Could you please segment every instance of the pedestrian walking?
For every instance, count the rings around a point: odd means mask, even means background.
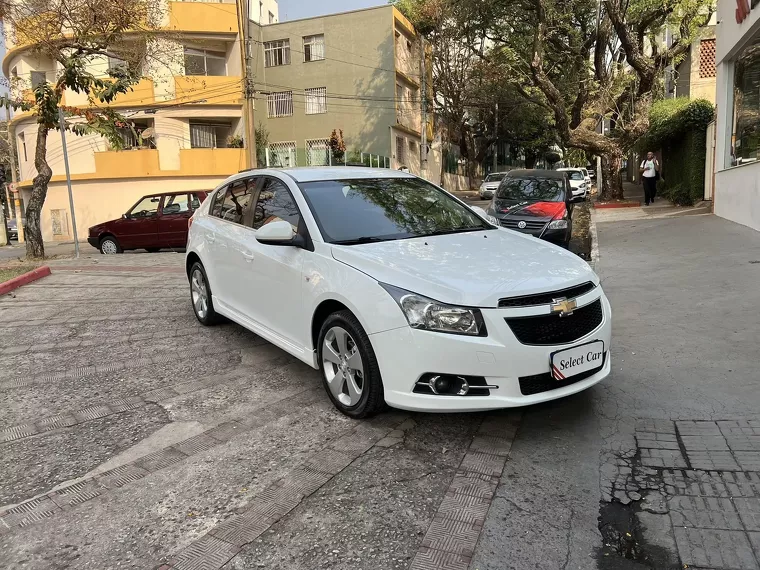
[[[646,159],[641,162],[640,169],[645,195],[645,205],[648,205],[654,202],[656,194],[656,184],[660,177],[660,166],[653,152],[649,151],[647,155]]]

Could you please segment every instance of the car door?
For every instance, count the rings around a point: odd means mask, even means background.
[[[302,270],[304,259],[310,252],[302,248],[261,244],[255,238],[256,231],[272,221],[287,220],[296,232],[306,233],[305,226],[298,207],[287,185],[277,177],[265,176],[262,181],[255,200],[252,216],[251,230],[242,244],[243,263],[238,274],[239,294],[244,300],[242,310],[246,316],[296,347],[300,349],[308,344],[308,340],[296,325],[301,322],[302,302]]]
[[[235,181],[227,189],[222,200],[214,204],[214,212],[217,218],[215,238],[211,246],[214,267],[215,281],[212,286],[215,290],[214,297],[219,297],[226,308],[234,313],[244,314],[246,284],[244,276],[245,266],[250,259],[250,254],[247,247],[243,245],[253,232],[250,225],[252,204],[258,178],[254,177]]]
[[[158,215],[161,203],[161,196],[146,196],[136,203],[128,212],[123,219],[114,225],[113,231],[122,248],[129,249],[155,247],[158,239]]]
[[[168,194],[164,196],[163,204],[158,219],[158,247],[183,248],[187,245],[188,220],[192,214],[190,206],[189,194]]]

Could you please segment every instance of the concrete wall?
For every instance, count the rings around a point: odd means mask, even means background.
[[[760,230],[760,163],[752,163],[730,168],[730,161],[733,115],[733,59],[746,43],[756,34],[760,33],[760,5],[754,8],[743,22],[737,23],[735,18],[736,2],[731,0],[719,0],[716,33],[717,40],[716,47],[717,77],[716,102],[717,111],[716,126],[716,167],[714,197],[714,211],[717,215]]]
[[[264,124],[269,132],[269,143],[295,141],[299,149],[304,148],[307,139],[328,138],[334,129],[343,129],[347,149],[389,156],[391,147],[389,127],[396,122],[393,101],[395,94],[393,8],[388,5],[376,8],[287,22],[255,28],[252,33],[260,35],[262,42],[289,38],[291,51],[291,65],[264,68],[264,46],[257,47],[257,89],[270,92],[293,91],[294,111],[292,116],[267,119],[266,95],[262,95],[256,102],[256,122]],[[328,95],[326,114],[306,115],[304,89],[326,87]],[[324,34],[325,48],[325,60],[304,62],[303,36]]]

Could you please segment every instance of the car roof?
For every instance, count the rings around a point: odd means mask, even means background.
[[[568,172],[571,171],[581,171],[585,169],[581,167],[565,167],[556,169],[558,171]]]
[[[273,169],[252,169],[243,171],[233,178],[240,178],[252,175],[288,175],[297,182],[311,182],[346,179],[387,178],[416,178],[413,174],[396,170],[381,168],[341,166],[333,167],[323,166],[321,167],[308,167]]]
[[[543,169],[516,169],[508,172],[506,176],[513,177],[539,177],[546,178],[565,179],[564,171]]]

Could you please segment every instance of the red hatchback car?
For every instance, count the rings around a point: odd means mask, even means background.
[[[95,225],[89,228],[88,242],[104,254],[113,254],[132,249],[145,249],[150,252],[158,251],[163,248],[184,248],[187,242],[188,228],[188,220],[207,196],[207,192],[172,192],[144,196],[120,218]]]

